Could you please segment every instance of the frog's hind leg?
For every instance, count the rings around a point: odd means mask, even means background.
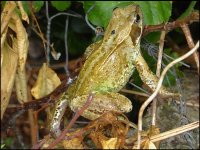
[[[130,112],[132,109],[132,104],[130,100],[124,96],[118,93],[106,93],[102,94],[100,93],[96,93],[94,96],[92,101],[88,108],[83,112],[82,116],[88,119],[93,120],[99,117],[105,112],[113,110],[113,111],[126,112]],[[76,111],[82,107],[85,103],[87,101],[88,95],[81,95],[83,96],[78,96],[72,100],[70,104],[70,108],[74,111]]]
[[[55,110],[53,114],[53,117],[51,121],[50,127],[50,131],[52,135],[52,136],[56,138],[57,137],[61,134],[60,126],[61,120],[65,112],[65,110],[67,106],[67,101],[68,97],[64,92],[63,94],[59,100],[56,104],[56,106]]]
[[[134,59],[134,64],[139,73],[139,75],[144,83],[153,91],[155,91],[156,88],[158,83],[158,79],[156,75],[154,74],[153,73],[149,68],[146,62],[142,56],[140,51],[138,49],[137,54],[137,55]],[[178,97],[181,95],[177,93],[173,93],[169,91],[164,87],[163,86],[160,88],[159,95],[164,98],[173,97]]]

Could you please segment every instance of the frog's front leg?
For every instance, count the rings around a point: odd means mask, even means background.
[[[126,112],[130,112],[132,109],[132,104],[130,100],[124,96],[118,93],[95,93],[92,103],[89,106],[83,113],[82,116],[88,119],[93,120],[99,117],[104,113],[111,110],[115,111]],[[88,97],[88,93],[87,95],[78,96],[73,99],[70,104],[69,103],[71,109],[76,112],[79,109],[84,105]]]
[[[53,137],[57,137],[61,134],[60,125],[61,120],[65,112],[67,106],[68,98],[68,97],[66,93],[63,93],[59,100],[56,104],[56,106],[55,110],[53,114],[53,117],[51,121],[50,127],[50,131]]]
[[[158,79],[156,75],[150,70],[146,62],[142,56],[140,50],[139,45],[137,49],[136,47],[134,59],[134,64],[139,73],[139,77],[140,76],[142,81],[153,91],[155,91],[156,88],[158,83]],[[166,88],[162,86],[160,89],[159,94],[161,96],[164,98],[171,97],[179,97],[180,95],[179,93],[175,93],[169,92]]]

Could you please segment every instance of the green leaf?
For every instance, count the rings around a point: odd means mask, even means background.
[[[32,1],[32,5],[34,6],[32,6],[35,12],[36,12],[40,11],[43,5],[44,5],[44,1]],[[22,6],[23,4],[24,9],[29,16],[30,14],[30,10],[29,6],[28,1],[22,1]]]
[[[150,42],[155,43],[156,43],[160,40],[160,36],[161,32],[160,31],[158,32],[152,32],[145,36],[144,38]]]
[[[189,16],[194,9],[194,7],[196,3],[196,1],[192,1],[189,6],[186,10],[178,19],[181,19],[187,17],[185,16]]]
[[[112,12],[115,7],[124,7],[131,4],[135,3],[139,5],[140,6],[143,13],[144,19],[144,24],[150,25],[154,25],[169,21],[168,20],[171,15],[171,8],[172,10],[171,2],[165,1],[159,2],[161,1],[155,1],[151,2],[145,1],[125,1],[127,2],[121,1],[96,1],[85,1],[83,5],[85,12],[86,13],[94,4],[95,6],[94,7],[88,14],[89,21],[93,24],[97,26],[101,26],[105,28],[106,28],[110,19],[112,15]]]
[[[105,28],[107,26],[110,19],[112,15],[112,11],[116,6],[116,5],[121,2],[113,1],[85,1],[83,6],[86,14],[88,10],[94,5],[95,5],[94,7],[88,14],[89,21],[93,24],[97,26],[100,26]]]
[[[66,10],[71,6],[71,2],[69,1],[51,1],[52,6],[56,8],[58,11],[62,11]]]
[[[169,20],[169,18],[171,15],[172,6],[170,1],[136,1],[134,2],[140,6],[143,13],[144,23],[144,24],[149,25],[155,25],[160,24]]]

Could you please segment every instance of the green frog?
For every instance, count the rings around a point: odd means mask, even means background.
[[[116,8],[113,12],[112,16],[105,32],[103,39],[97,42],[90,45],[86,50],[86,60],[75,82],[69,87],[65,93],[63,93],[60,99],[57,103],[53,118],[51,124],[51,132],[55,136],[60,136],[60,123],[61,119],[64,114],[67,105],[74,111],[82,107],[86,101],[89,94],[94,92],[94,98],[92,102],[88,108],[83,112],[82,116],[88,119],[93,120],[97,118],[102,114],[107,111],[112,110],[124,112],[130,112],[132,109],[132,104],[130,100],[124,96],[118,93],[126,84],[135,69],[137,69],[142,80],[153,92],[156,88],[158,78],[152,73],[143,57],[142,56],[140,50],[140,41],[142,33],[142,14],[140,9],[138,5],[130,5],[123,8]],[[163,87],[160,90],[159,94],[164,97],[174,96],[175,94],[168,91]]]

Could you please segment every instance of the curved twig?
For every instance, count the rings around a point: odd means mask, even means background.
[[[158,93],[159,90],[162,85],[163,80],[166,73],[170,68],[178,62],[188,57],[194,53],[197,49],[199,46],[199,40],[193,49],[192,49],[188,52],[182,56],[168,64],[163,71],[159,80],[158,83],[157,87],[153,94],[144,102],[140,109],[138,119],[138,139],[137,148],[140,149],[141,136],[142,126],[142,119],[143,113],[145,109],[148,105],[155,97]]]

